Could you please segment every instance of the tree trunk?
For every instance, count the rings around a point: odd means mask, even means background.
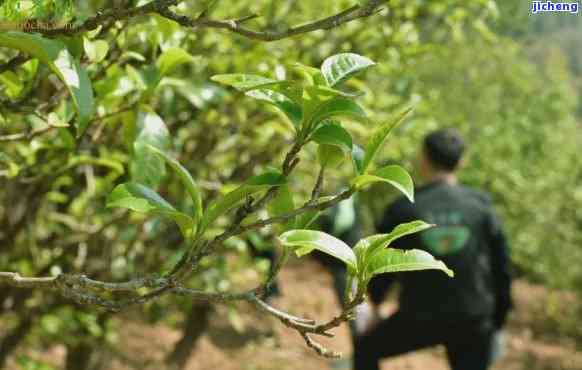
[[[90,344],[83,342],[73,345],[67,346],[66,362],[65,367],[66,370],[85,370],[90,368],[91,360],[93,352],[93,346],[89,345]]]
[[[6,362],[9,355],[16,349],[19,344],[26,336],[30,330],[32,326],[32,317],[24,317],[21,321],[18,326],[1,339],[0,344],[0,369],[4,368]]]
[[[210,314],[212,310],[212,306],[207,303],[198,303],[193,305],[193,306],[184,323],[183,332],[183,336],[176,344],[173,351],[166,357],[166,363],[176,368],[180,369],[184,368],[191,353],[194,350],[199,339],[204,333],[208,326]]]

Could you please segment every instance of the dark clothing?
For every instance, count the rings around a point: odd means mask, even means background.
[[[492,324],[482,320],[448,321],[421,321],[408,318],[398,313],[383,321],[370,334],[357,338],[354,356],[355,370],[379,370],[378,362],[381,358],[397,356],[412,351],[443,344],[447,351],[447,356],[452,370],[486,370],[489,365],[492,349]]]
[[[382,233],[387,233],[400,223],[421,220],[436,224],[437,227],[399,239],[393,247],[404,249],[424,249],[443,262],[456,273],[454,278],[450,278],[440,271],[431,270],[379,276],[370,283],[370,295],[373,302],[380,303],[394,279],[398,279],[401,283],[400,307],[402,314],[416,319],[435,320],[457,319],[465,317],[494,317],[496,326],[502,326],[511,304],[510,289],[511,279],[509,271],[509,254],[506,240],[489,198],[485,194],[463,186],[452,185],[442,182],[435,182],[417,189],[414,204],[402,197],[389,207],[377,230]]]
[[[398,313],[381,323],[369,333],[358,340],[355,350],[355,370],[376,370],[378,359],[438,344],[444,344],[447,349],[449,361],[453,370],[470,370],[487,369],[493,331],[502,327],[511,304],[510,290],[509,253],[505,238],[488,195],[466,187],[438,181],[416,189],[415,204],[402,197],[387,209],[382,221],[377,227],[379,232],[388,233],[399,224],[420,219],[438,226],[397,240],[391,247],[405,249],[423,249],[445,263],[455,274],[454,278],[450,278],[440,271],[432,270],[381,275],[373,279],[369,286],[370,299],[377,304],[381,302],[392,283],[397,279],[401,284]]]

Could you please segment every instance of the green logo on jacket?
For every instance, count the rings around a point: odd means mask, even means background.
[[[469,228],[462,226],[440,226],[426,231],[421,234],[423,242],[430,252],[437,255],[448,255],[456,253],[462,249],[466,244],[471,234]]]

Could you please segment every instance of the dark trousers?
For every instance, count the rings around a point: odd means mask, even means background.
[[[400,355],[409,352],[441,344],[446,347],[447,357],[452,370],[485,370],[489,367],[490,363],[493,326],[489,320],[480,319],[449,322],[425,321],[420,321],[405,317],[398,312],[380,323],[367,334],[357,338],[354,350],[354,370],[379,370],[379,359]]]

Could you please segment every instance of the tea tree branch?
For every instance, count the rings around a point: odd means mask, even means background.
[[[186,247],[179,261],[163,274],[153,274],[117,282],[95,280],[85,275],[63,274],[53,277],[23,277],[13,272],[0,272],[0,285],[45,291],[50,290],[79,304],[96,306],[115,312],[171,295],[176,295],[195,300],[216,303],[239,301],[247,302],[258,310],[276,318],[286,326],[297,331],[309,347],[325,357],[337,357],[339,353],[327,349],[312,338],[316,336],[333,337],[331,330],[353,318],[353,309],[364,300],[369,272],[365,253],[358,256],[337,238],[319,231],[307,230],[307,224],[322,211],[350,198],[357,190],[374,181],[385,180],[393,184],[411,198],[413,191],[407,173],[398,166],[393,166],[394,172],[379,171],[373,176],[362,176],[371,162],[388,132],[383,128],[373,135],[365,155],[366,162],[358,168],[357,158],[353,157],[356,173],[350,188],[330,197],[321,197],[327,171],[322,164],[315,177],[311,191],[303,205],[295,207],[292,195],[285,194],[269,211],[270,217],[259,217],[258,212],[270,204],[284,186],[290,191],[290,178],[300,161],[300,152],[311,139],[311,133],[327,118],[346,114],[365,119],[365,113],[354,103],[350,105],[326,94],[297,94],[298,89],[307,89],[302,84],[286,81],[291,87],[280,90],[290,95],[293,112],[300,109],[303,115],[295,131],[295,136],[278,169],[253,177],[236,189],[204,208],[201,194],[192,174],[166,151],[153,145],[148,147],[161,156],[179,176],[196,208],[191,217],[173,208],[154,190],[142,184],[130,183],[119,184],[109,195],[108,207],[128,208],[141,213],[159,213],[171,215],[178,224]],[[274,307],[265,300],[266,294],[291,253],[302,255],[316,249],[335,256],[345,262],[349,271],[349,282],[358,278],[357,290],[352,294],[347,294],[341,312],[330,320],[320,323],[308,318],[301,318]],[[254,289],[244,292],[210,292],[187,287],[187,277],[198,274],[203,257],[218,255],[226,241],[233,237],[277,223],[286,224],[287,230],[276,239],[282,252],[270,271]],[[155,0],[136,9],[124,10],[111,16],[128,19],[141,14],[158,13],[191,26],[219,24],[208,19],[208,14],[191,19],[173,13],[168,9],[179,2],[174,0]],[[339,14],[333,19],[326,19],[288,30],[285,34],[269,34],[265,41],[339,25],[374,9],[381,1],[368,0]],[[324,82],[330,85],[329,78],[346,78],[353,74],[355,64],[361,70],[375,64],[366,58],[349,53],[341,53],[325,60],[319,73],[327,78]],[[240,90],[242,86],[258,89],[266,86],[258,76],[227,74],[215,76],[217,80]],[[352,145],[351,135],[340,125],[324,126],[328,140],[314,140],[319,146],[330,140],[342,148]],[[76,157],[64,166],[51,171],[50,177],[55,178],[80,165],[96,163],[96,158],[84,155]],[[251,37],[264,37],[257,33],[242,28],[241,24],[253,18],[249,16],[230,22],[230,30]],[[218,220],[230,213],[231,221],[219,234],[210,233]],[[134,102],[120,109],[93,119],[90,124],[134,108]],[[103,129],[101,124],[93,133],[94,140],[98,139]],[[310,218],[293,223],[288,222],[303,214]],[[87,228],[71,227],[83,233],[89,233]],[[58,91],[44,106],[53,104]],[[38,107],[33,113],[43,119]],[[104,17],[110,22],[109,16],[101,14],[95,17]],[[316,86],[313,91],[319,91],[322,87]],[[48,274],[46,270],[37,275]]]
[[[353,308],[363,301],[363,293],[359,292],[356,298],[345,307],[341,313],[330,321],[319,324],[314,320],[306,318],[301,318],[280,310],[263,301],[257,292],[260,288],[242,293],[225,293],[207,292],[174,285],[171,281],[163,278],[142,278],[120,283],[110,283],[93,280],[81,275],[61,275],[54,277],[32,278],[21,277],[18,273],[0,272],[0,283],[21,288],[47,288],[59,290],[63,296],[80,304],[100,306],[108,310],[116,312],[138,304],[142,304],[166,294],[172,294],[200,301],[219,303],[238,301],[245,301],[251,303],[259,310],[278,319],[286,326],[295,330],[303,337],[309,347],[313,348],[319,354],[328,357],[340,357],[340,353],[327,349],[308,336],[308,334],[329,337],[334,336],[328,331],[351,319]],[[120,300],[107,299],[96,295],[87,290],[102,292],[133,291],[145,287],[157,287],[149,293],[137,297]]]
[[[292,27],[284,31],[258,31],[249,29],[242,26],[243,22],[256,17],[253,15],[236,20],[215,20],[204,18],[193,19],[185,16],[179,15],[166,8],[162,9],[159,14],[180,24],[186,27],[197,28],[212,28],[223,29],[243,36],[248,38],[266,42],[279,40],[319,30],[328,30],[357,19],[371,16],[377,12],[382,0],[372,0],[363,5],[359,5],[353,6],[335,15],[300,26]]]
[[[254,30],[243,26],[243,23],[258,17],[255,13],[238,19],[222,20],[210,19],[203,14],[199,17],[193,18],[175,13],[169,8],[178,4],[179,0],[154,0],[144,5],[130,9],[118,8],[105,10],[88,19],[79,25],[72,27],[63,27],[51,29],[42,29],[34,30],[47,36],[66,35],[70,36],[93,30],[99,26],[115,21],[127,20],[141,16],[154,13],[176,22],[185,27],[196,29],[202,29],[207,28],[220,29],[235,33],[247,38],[262,41],[274,41],[320,30],[328,30],[358,19],[368,17],[378,12],[381,4],[386,0],[370,0],[360,5],[356,5],[334,15],[299,26],[292,27],[284,31]]]

